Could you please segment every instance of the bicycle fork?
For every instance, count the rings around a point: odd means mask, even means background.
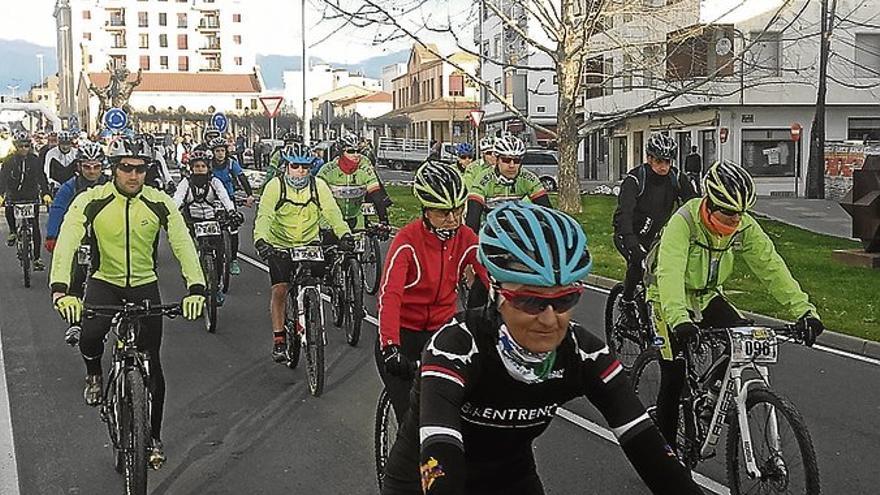
[[[325,319],[324,312],[324,307],[320,289],[316,286],[311,287],[301,287],[297,293],[297,323],[298,327],[297,332],[301,339],[304,346],[308,344],[305,330],[306,326],[305,304],[304,303],[306,290],[312,290],[316,291],[320,320],[319,324],[322,343],[325,347],[327,344],[326,333],[324,329],[324,323]]]
[[[762,474],[755,459],[747,411],[747,398],[749,389],[753,386],[763,387],[769,385],[769,375],[768,368],[763,366],[753,366],[760,376],[742,383],[742,368],[730,370],[735,382],[735,390],[739,390],[734,399],[735,403],[743,453],[743,457],[748,475],[752,479],[760,479]],[[767,408],[767,434],[770,446],[774,452],[781,452],[781,444],[775,408],[771,405],[761,405]]]

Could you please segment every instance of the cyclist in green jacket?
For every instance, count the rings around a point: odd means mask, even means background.
[[[273,329],[273,359],[280,363],[285,360],[286,346],[284,323],[289,276],[294,268],[293,261],[277,255],[276,250],[297,247],[322,242],[320,228],[322,222],[328,224],[339,241],[339,249],[348,250],[353,249],[353,238],[327,183],[321,178],[311,176],[309,170],[313,157],[306,145],[296,144],[281,150],[281,162],[286,170],[284,174],[276,176],[264,186],[254,226],[255,249],[268,265],[272,289],[270,310]]]
[[[677,356],[680,349],[698,336],[700,328],[722,328],[744,323],[743,317],[726,298],[722,286],[733,271],[735,252],[739,255],[770,294],[796,318],[807,345],[811,346],[824,329],[814,306],[795,280],[767,234],[748,212],[756,201],[755,185],[749,174],[739,165],[726,161],[714,163],[704,179],[704,197],[689,200],[670,218],[660,237],[660,244],[648,255],[647,298],[652,305],[656,331],[661,340],[661,382],[657,405],[657,418],[661,431],[672,446],[675,442],[678,419],[678,402],[685,379],[685,365]]]
[[[467,207],[466,224],[478,233],[484,214],[506,201],[526,200],[546,207],[551,207],[547,193],[538,177],[531,171],[523,169],[521,164],[526,148],[522,140],[512,135],[506,135],[494,140],[494,154],[497,160],[494,168],[488,168],[475,181],[469,196]]]
[[[149,148],[143,139],[121,137],[111,143],[108,152],[113,168],[113,181],[84,191],[76,197],[65,215],[55,247],[50,276],[50,281],[55,307],[69,324],[80,322],[84,302],[70,291],[75,256],[85,234],[91,231],[93,258],[98,260],[98,267],[89,280],[85,295],[85,303],[92,305],[121,305],[124,301],[139,302],[147,299],[156,304],[161,304],[156,269],[156,251],[160,230],[165,230],[173,253],[179,261],[189,293],[181,303],[183,316],[192,321],[201,315],[205,298],[205,281],[196,251],[183,218],[171,198],[164,192],[144,184],[151,157],[145,153]],[[152,442],[149,462],[156,470],[166,461],[160,438],[165,391],[165,383],[160,357],[162,317],[144,319],[138,346],[148,356],[150,364],[151,420]],[[99,405],[102,399],[102,368],[103,340],[111,325],[110,318],[99,317],[83,321],[79,345],[87,371],[84,396],[88,405]]]

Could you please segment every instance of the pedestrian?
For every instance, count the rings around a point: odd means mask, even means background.
[[[697,146],[691,146],[691,151],[685,158],[684,169],[686,174],[691,181],[695,190],[698,195],[702,194],[701,189],[702,168],[703,168],[702,158],[697,150]]]

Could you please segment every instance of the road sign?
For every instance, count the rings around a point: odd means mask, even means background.
[[[283,96],[264,96],[259,98],[263,106],[268,117],[273,118],[278,115],[280,109],[283,102]]]
[[[211,122],[221,133],[225,133],[228,127],[229,121],[223,112],[218,112],[213,114],[211,118]]]
[[[483,118],[484,114],[485,113],[481,110],[475,110],[470,112],[470,117],[475,126],[479,126]]]
[[[119,131],[125,128],[128,124],[128,118],[126,112],[119,108],[111,108],[106,113],[104,117],[104,122],[107,128],[114,131]]]
[[[729,129],[725,127],[721,127],[719,131],[719,134],[721,143],[726,143],[728,137],[729,131]]]
[[[796,123],[791,124],[791,129],[790,127],[792,141],[798,142],[800,140],[802,132],[802,127],[799,123],[795,122]]]

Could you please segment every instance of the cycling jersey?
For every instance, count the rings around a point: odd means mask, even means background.
[[[339,158],[333,160],[322,166],[317,176],[325,181],[330,188],[344,218],[354,224],[356,229],[362,229],[364,225],[364,219],[360,209],[367,196],[380,191],[379,180],[373,167],[365,156],[359,155],[359,163],[353,173],[348,174],[342,171],[338,162]]]
[[[83,176],[78,174],[66,182],[59,188],[49,209],[49,215],[46,226],[47,234],[47,239],[57,239],[64,216],[74,199],[81,193],[87,189],[107,183],[110,179],[102,173],[95,182],[89,182]]]
[[[73,165],[78,153],[76,147],[71,147],[67,153],[63,153],[58,145],[46,152],[44,160],[44,173],[49,181],[59,184],[62,184],[74,176],[76,169]]]
[[[477,181],[486,173],[486,171],[493,168],[492,166],[485,163],[481,160],[472,162],[462,173],[463,182],[470,193],[473,191]]]
[[[327,185],[321,178],[310,178],[314,184],[298,190],[287,184],[281,184],[285,177],[275,177],[264,186],[254,226],[254,241],[263,240],[278,248],[287,248],[305,245],[318,240],[321,220],[325,220],[339,238],[350,231]]]
[[[93,233],[98,251],[99,262],[93,277],[121,288],[137,287],[157,281],[155,252],[160,229],[166,230],[169,243],[175,256],[179,260],[184,279],[191,292],[204,291],[205,282],[196,251],[183,218],[170,197],[163,192],[146,185],[134,196],[123,195],[112,181],[80,193],[70,206],[62,224],[52,262],[50,281],[54,292],[66,293],[71,281],[71,269],[76,251],[88,229]]]
[[[231,158],[227,158],[222,167],[218,168],[213,164],[211,164],[213,176],[219,179],[226,189],[229,196],[234,198],[234,193],[236,189],[235,185],[236,181],[241,184],[243,190],[248,196],[252,195],[252,191],[248,181],[244,174],[243,170],[237,160]]]
[[[470,265],[485,283],[487,279],[486,270],[477,260],[478,239],[470,229],[460,228],[455,236],[444,242],[428,230],[421,218],[403,227],[395,236],[388,249],[378,297],[378,313],[381,348],[391,344],[400,345],[400,329],[404,328],[416,331],[435,331],[448,321],[456,311],[457,287],[466,266]]]
[[[0,170],[0,196],[5,196],[7,200],[37,200],[42,196],[49,194],[48,184],[37,156],[30,153],[24,156],[13,154],[5,159]]]
[[[792,275],[770,239],[755,219],[745,212],[735,233],[730,236],[721,237],[709,232],[700,219],[701,197],[687,202],[670,218],[660,237],[660,243],[648,258],[648,272],[645,279],[648,286],[647,299],[655,303],[655,310],[665,323],[658,331],[665,340],[662,352],[667,359],[672,358],[667,329],[692,320],[689,311],[696,315],[696,321],[700,320],[700,313],[715,296],[723,295],[723,284],[733,272],[734,253],[738,253],[765,288],[795,318],[809,312],[816,314],[816,309]]]
[[[551,207],[547,193],[537,175],[527,169],[521,169],[519,174],[511,185],[503,184],[498,178],[495,167],[485,169],[475,182],[468,199],[466,224],[477,233],[484,214],[504,202],[516,200],[526,200],[542,206]]]
[[[536,473],[532,442],[547,429],[559,406],[577,397],[586,396],[605,418],[630,461],[654,493],[673,494],[702,493],[668,449],[634,392],[620,362],[613,358],[608,348],[601,340],[577,325],[571,324],[564,339],[555,352],[555,360],[543,379],[536,383],[526,383],[509,371],[503,355],[504,343],[500,338],[503,325],[497,311],[477,309],[459,315],[435,334],[422,352],[422,361],[411,396],[410,409],[402,425],[388,460],[382,494],[472,494],[543,493]]]
[[[211,220],[215,219],[215,204],[220,203],[227,212],[235,211],[235,205],[230,198],[222,182],[217,177],[211,177],[211,179],[203,189],[190,184],[189,178],[182,179],[175,192],[173,200],[178,209],[182,209],[184,216],[188,221]]]

